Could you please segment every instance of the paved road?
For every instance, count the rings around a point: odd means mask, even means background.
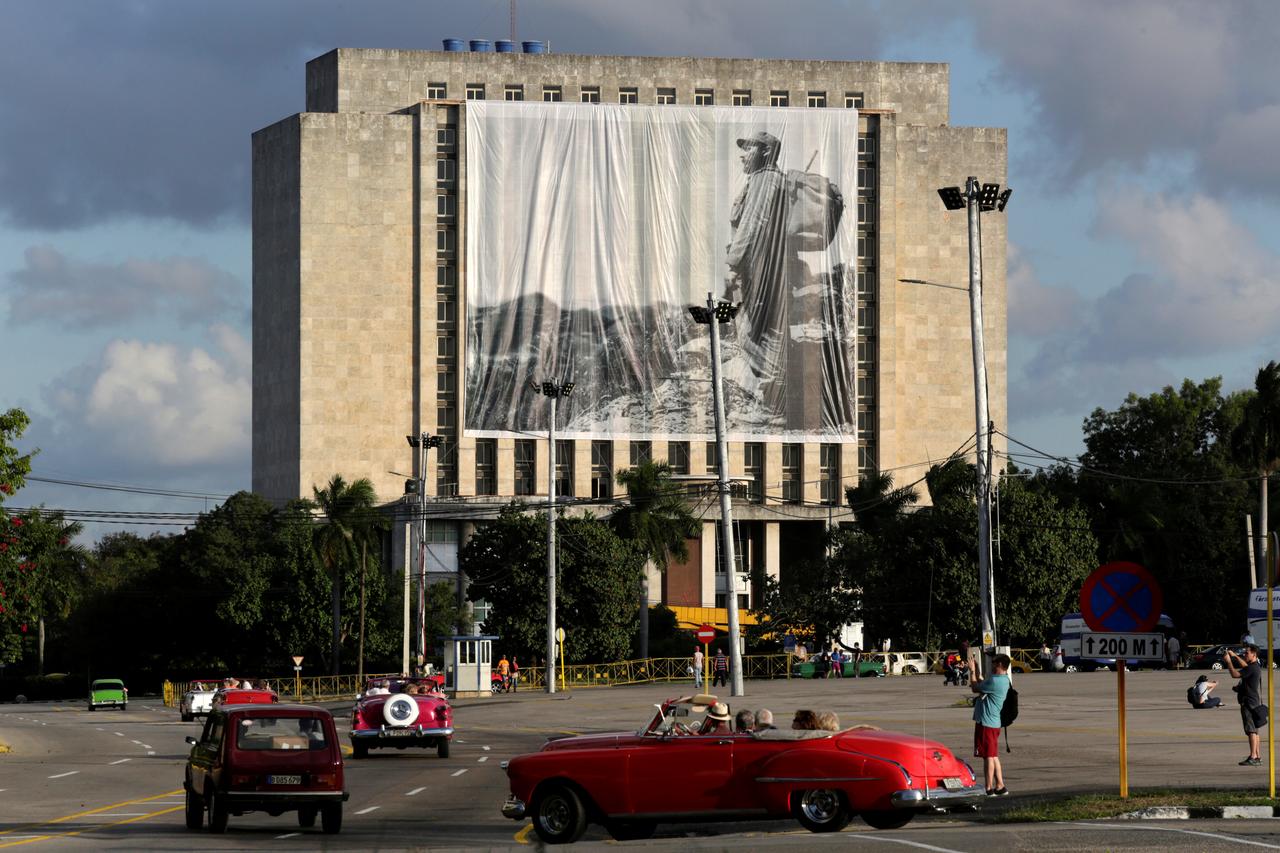
[[[127,711],[88,712],[79,704],[0,705],[0,739],[14,746],[14,753],[0,756],[0,845],[43,850],[156,849],[296,849],[301,850],[528,849],[528,826],[501,819],[497,809],[506,792],[501,760],[537,747],[548,735],[636,727],[653,703],[680,691],[675,685],[657,685],[556,695],[531,694],[458,702],[455,718],[459,736],[449,760],[425,751],[375,753],[366,761],[348,761],[349,800],[342,834],[334,838],[298,828],[292,815],[232,817],[226,837],[187,831],[183,826],[181,781],[187,748],[183,738],[199,730],[153,700],[134,700]],[[920,819],[892,833],[874,832],[857,822],[837,836],[814,836],[789,821],[661,827],[654,840],[623,845],[640,849],[785,850],[839,844],[872,851],[914,849],[1067,851],[1105,849],[1280,849],[1280,820],[1060,825],[994,825],[966,817]],[[1014,751],[1006,756],[1007,782],[1017,799],[1060,790],[1115,790],[1114,674],[1020,676],[1021,716],[1010,735]],[[1235,709],[1193,712],[1181,697],[1192,678],[1182,673],[1141,673],[1130,676],[1131,784],[1253,786],[1265,791],[1266,768],[1239,768],[1234,762],[1245,753]],[[834,708],[845,723],[864,722],[925,734],[962,752],[972,735],[967,710],[955,704],[965,693],[930,677],[849,681],[750,683],[748,703],[785,713],[797,707]],[[576,850],[618,846],[594,826]]]

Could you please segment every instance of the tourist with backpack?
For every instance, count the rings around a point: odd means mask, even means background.
[[[1200,675],[1195,684],[1188,688],[1187,695],[1188,702],[1196,709],[1207,709],[1222,706],[1222,699],[1209,695],[1218,685],[1218,681],[1210,681],[1206,675]]]
[[[1007,796],[1009,792],[1004,783],[998,748],[1000,727],[1013,722],[1012,717],[1016,715],[1016,698],[1010,704],[1011,715],[1003,713],[1011,690],[1011,684],[1008,673],[1012,661],[1007,654],[998,654],[992,660],[992,675],[971,682],[970,688],[976,695],[973,716],[975,722],[974,755],[983,760],[986,792],[988,796]]]

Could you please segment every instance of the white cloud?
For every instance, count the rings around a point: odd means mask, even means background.
[[[1023,258],[1016,245],[1009,244],[1007,258],[1007,271],[1009,330],[1011,336],[1040,338],[1077,329],[1083,317],[1084,302],[1079,293],[1069,287],[1049,285],[1039,279],[1032,265]]]

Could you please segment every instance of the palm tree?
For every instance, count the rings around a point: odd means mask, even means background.
[[[673,482],[669,463],[646,460],[634,468],[618,470],[616,481],[627,490],[627,500],[611,516],[610,523],[617,535],[632,542],[646,558],[646,567],[641,579],[639,656],[648,658],[648,608],[649,594],[648,573],[650,563],[664,570],[672,556],[683,562],[688,559],[687,540],[697,534],[700,522],[692,514],[679,488]]]
[[[1232,434],[1231,442],[1235,457],[1243,464],[1257,472],[1260,478],[1257,565],[1265,566],[1265,549],[1269,531],[1268,496],[1269,478],[1280,466],[1280,366],[1274,360],[1258,371],[1255,380],[1255,393],[1244,405],[1243,418]]]
[[[877,471],[860,478],[857,485],[846,488],[846,502],[853,511],[856,520],[861,528],[869,532],[878,530],[890,523],[918,501],[918,494],[910,485],[894,488],[892,474]]]
[[[361,566],[360,595],[361,599],[359,667],[361,677],[363,668],[365,558],[368,542],[384,524],[376,509],[376,494],[371,480],[363,478],[348,484],[340,474],[335,474],[324,489],[313,488],[315,502],[323,518],[315,531],[312,545],[314,555],[331,577],[333,674],[338,676],[341,638],[341,600],[343,571],[354,559],[359,549]]]

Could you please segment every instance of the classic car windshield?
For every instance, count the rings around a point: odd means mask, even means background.
[[[241,750],[268,750],[321,749],[326,747],[327,743],[323,726],[320,720],[312,717],[253,717],[241,720],[237,730],[236,747]]]

